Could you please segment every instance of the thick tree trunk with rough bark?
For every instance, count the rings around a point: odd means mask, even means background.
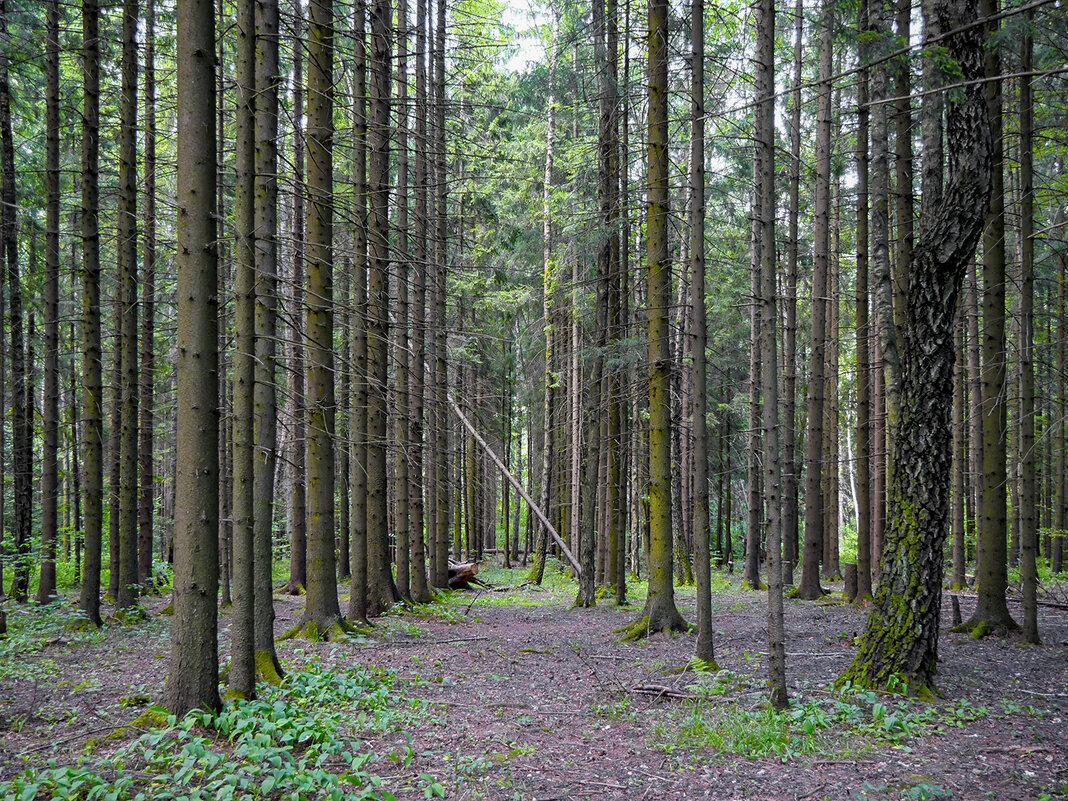
[[[947,149],[952,167],[941,205],[925,219],[920,242],[913,254],[902,350],[901,414],[889,495],[888,529],[880,567],[880,581],[858,654],[842,678],[866,686],[887,686],[897,677],[915,694],[931,692],[936,671],[943,570],[942,547],[947,533],[951,458],[950,404],[952,389],[953,340],[961,282],[981,234],[990,194],[990,135],[986,103],[977,81],[983,74],[983,33],[975,27],[963,27],[970,19],[970,4],[962,0],[938,0],[934,9],[943,30],[957,31],[944,40],[951,58],[959,64],[965,85],[948,103]]]
[[[671,268],[668,235],[669,198],[668,169],[668,6],[667,0],[650,0],[648,11],[648,93],[647,240],[649,424],[649,497],[650,540],[648,590],[643,616],[625,629],[625,638],[635,638],[662,631],[680,631],[689,628],[675,606],[672,576],[673,543],[671,491],[670,344],[669,308],[671,301]]]
[[[214,401],[218,397],[217,278],[217,231],[213,206],[216,176],[216,136],[214,114],[214,20],[212,0],[184,0],[177,8],[178,130],[177,329],[177,492],[175,514],[175,540],[174,609],[171,656],[165,698],[168,711],[180,717],[195,707],[215,711],[221,706],[218,691],[217,609],[218,571],[218,410]]]

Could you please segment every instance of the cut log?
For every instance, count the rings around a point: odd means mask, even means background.
[[[450,563],[448,567],[448,586],[453,589],[470,589],[470,583],[475,580],[479,569],[477,563]]]

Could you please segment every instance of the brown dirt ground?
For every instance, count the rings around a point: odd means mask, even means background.
[[[411,612],[382,619],[370,637],[336,643],[285,642],[279,655],[293,667],[315,652],[328,662],[375,664],[420,681],[405,692],[433,703],[431,721],[411,731],[415,761],[407,767],[380,767],[398,798],[422,798],[414,775],[426,772],[440,779],[450,799],[519,799],[523,801],[630,799],[637,801],[867,799],[921,798],[923,789],[934,784],[954,800],[1030,801],[1068,796],[1068,612],[1044,607],[1039,614],[1043,645],[1025,648],[1012,638],[993,636],[977,641],[949,632],[949,603],[944,611],[938,709],[948,718],[967,703],[975,718],[958,727],[930,725],[900,745],[839,731],[839,744],[805,756],[757,758],[687,746],[679,737],[680,723],[694,713],[695,702],[642,691],[651,685],[686,694],[695,681],[707,687],[712,677],[676,672],[692,655],[693,635],[657,636],[639,643],[620,643],[614,630],[638,616],[638,606],[620,608],[605,599],[593,610],[568,609],[574,590],[559,580],[550,589],[516,588],[525,576],[493,572],[496,590],[453,595],[444,614]],[[170,618],[157,615],[135,627],[111,626],[87,641],[60,630],[42,635],[42,645],[15,676],[0,670],[0,780],[54,756],[62,764],[75,761],[88,737],[109,732],[141,711],[128,706],[132,695],[158,696],[166,675]],[[828,684],[849,664],[865,611],[830,601],[816,603],[787,600],[787,672],[792,699],[828,698]],[[756,710],[764,699],[766,637],[764,596],[741,589],[736,579],[714,595],[717,661],[732,674],[726,694],[706,697],[702,708],[735,704]],[[302,598],[277,597],[277,631],[289,630],[301,613]],[[692,621],[693,592],[679,590],[679,608]],[[375,745],[380,754],[402,741],[391,734]],[[146,603],[153,614],[166,602],[157,598]],[[963,598],[965,617],[975,601]]]

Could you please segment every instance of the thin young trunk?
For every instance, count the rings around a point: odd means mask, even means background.
[[[409,436],[410,459],[409,468],[409,515],[412,543],[412,601],[425,604],[430,598],[427,577],[427,562],[425,532],[424,479],[424,408],[426,347],[425,343],[428,215],[427,178],[427,89],[426,84],[427,0],[417,0],[415,87],[416,136],[414,158],[414,191],[415,195],[413,253],[414,268],[412,296],[412,357],[410,381]]]
[[[435,188],[435,250],[436,258],[433,329],[435,336],[435,381],[436,447],[441,461],[437,473],[436,494],[436,543],[434,563],[434,586],[445,587],[448,581],[448,488],[446,456],[448,420],[447,402],[448,386],[446,317],[448,262],[447,239],[447,211],[445,101],[446,0],[437,0],[435,44],[433,48],[435,65],[434,102],[435,119],[434,178],[432,182]]]

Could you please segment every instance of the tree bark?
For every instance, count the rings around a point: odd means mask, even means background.
[[[255,207],[255,357],[253,395],[253,507],[254,659],[258,676],[270,683],[280,681],[282,670],[275,650],[274,629],[275,618],[272,581],[274,504],[278,447],[277,426],[276,353],[278,289],[278,110],[281,81],[279,62],[279,9],[277,0],[256,0],[255,32],[256,36]]]
[[[58,506],[59,478],[58,460],[59,396],[59,201],[59,0],[48,0],[46,7],[46,109],[45,132],[46,145],[45,164],[46,230],[44,300],[45,328],[43,432],[41,476],[41,566],[36,601],[42,605],[56,599],[56,548],[59,531]]]
[[[137,193],[137,50],[138,0],[124,0],[122,16],[121,97],[120,101],[117,243],[119,290],[120,336],[121,426],[119,442],[119,576],[116,599],[117,611],[136,606],[139,595],[137,537],[138,487],[138,356]]]
[[[195,708],[219,710],[217,631],[218,552],[218,411],[214,400],[218,397],[217,352],[217,235],[213,204],[216,175],[216,136],[214,114],[214,29],[212,0],[185,0],[177,9],[176,59],[178,74],[178,97],[177,358],[178,404],[174,600],[171,656],[165,695],[167,709],[178,717]]]
[[[963,0],[937,0],[933,7],[943,30],[956,31],[944,39],[950,57],[959,64],[965,85],[948,103],[947,145],[951,166],[949,182],[940,206],[927,218],[909,268],[910,281],[902,353],[901,415],[890,488],[889,528],[880,568],[880,581],[858,654],[842,678],[864,686],[886,686],[898,677],[916,695],[931,692],[936,668],[943,567],[942,548],[947,530],[949,506],[953,340],[960,286],[982,230],[990,195],[990,136],[987,107],[977,79],[983,75],[983,32],[969,25],[971,5]]]
[[[256,86],[255,81],[255,0],[239,0],[236,5],[236,38],[234,56],[236,93],[234,223],[234,320],[232,368],[233,418],[231,443],[232,455],[232,515],[233,561],[231,636],[231,655],[228,696],[250,699],[254,696],[256,671],[254,661],[253,408],[255,345],[255,232],[254,227]]]
[[[769,683],[771,706],[783,710],[788,704],[786,684],[781,533],[781,465],[779,453],[778,371],[777,340],[778,312],[776,298],[775,242],[774,73],[775,0],[761,0],[757,13],[756,95],[757,99],[755,147],[754,157],[759,165],[759,181],[757,189],[761,196],[762,216],[759,221],[761,278],[761,388],[763,400],[764,492],[767,514]]]
[[[154,438],[155,314],[155,284],[157,233],[156,218],[156,157],[155,0],[147,0],[145,26],[144,101],[144,205],[143,214],[140,379],[139,463],[140,479],[138,524],[138,575],[140,584],[147,590],[154,587],[153,555],[155,500]]]
[[[388,274],[390,258],[389,227],[389,109],[391,93],[390,44],[392,33],[392,7],[389,0],[373,0],[370,11],[371,52],[368,58],[371,70],[368,167],[368,241],[369,245],[367,347],[368,393],[367,410],[367,602],[369,615],[376,616],[385,613],[401,597],[393,580],[390,557],[386,455],[389,310],[389,285]]]
[[[102,563],[103,477],[103,396],[102,377],[98,200],[99,146],[99,8],[97,0],[82,0],[82,48],[83,94],[81,158],[82,302],[81,306],[82,372],[82,442],[84,470],[84,527],[85,555],[79,607],[91,625],[100,626],[100,578]]]
[[[307,453],[308,575],[306,608],[297,628],[301,634],[314,640],[329,637],[342,627],[336,589],[334,486],[335,449],[334,444],[335,424],[333,338],[333,77],[333,34],[335,22],[333,0],[314,0],[310,5],[307,45],[308,71],[307,183],[309,206],[306,224],[306,272],[305,335],[308,385],[306,397]]]
[[[1022,635],[1026,642],[1036,644],[1040,642],[1037,620],[1037,496],[1036,487],[1034,353],[1034,221],[1033,148],[1034,104],[1031,78],[1023,77],[1020,84],[1019,109],[1021,202],[1020,216],[1021,278],[1019,348],[1020,380],[1020,417],[1017,443],[1020,472],[1020,569],[1023,599]],[[1033,68],[1032,12],[1028,11],[1025,19],[1021,44],[1021,72],[1030,72]]]
[[[647,235],[649,428],[650,540],[648,592],[643,616],[628,627],[624,636],[631,639],[662,631],[679,631],[689,628],[675,606],[672,578],[673,538],[671,515],[671,495],[670,346],[669,308],[671,300],[671,270],[668,234],[669,199],[668,166],[668,4],[665,0],[650,0],[648,7],[648,92]]]
[[[826,329],[830,236],[831,64],[831,43],[834,12],[833,5],[825,0],[822,10],[816,156],[814,270],[812,286],[812,337],[808,395],[808,417],[806,440],[805,535],[802,576],[796,597],[809,600],[821,597],[820,564],[825,533],[822,486],[823,424],[824,413]]]
[[[12,457],[14,480],[14,535],[12,547],[15,559],[11,588],[12,598],[20,603],[26,601],[29,585],[29,555],[32,519],[32,452],[27,423],[26,388],[26,364],[22,323],[22,294],[19,273],[17,204],[11,112],[11,98],[9,72],[10,58],[5,47],[0,49],[0,165],[3,175],[0,197],[2,205],[2,235],[0,239],[5,258],[9,297],[11,368],[11,399]],[[6,39],[8,14],[6,0],[0,0],[0,36]]]
[[[1007,572],[1006,536],[1007,532],[1007,445],[1006,441],[1007,405],[1005,394],[1006,372],[1006,297],[1004,185],[1002,97],[1000,80],[1001,64],[999,48],[987,49],[985,67],[988,80],[985,85],[992,141],[991,201],[983,241],[983,363],[982,371],[983,449],[981,525],[977,561],[977,606],[966,626],[974,632],[976,627],[1017,629],[1017,625],[1009,613],[1006,602]],[[983,0],[983,14],[989,17],[997,13],[997,0]],[[996,34],[997,25],[989,23],[988,37]]]

